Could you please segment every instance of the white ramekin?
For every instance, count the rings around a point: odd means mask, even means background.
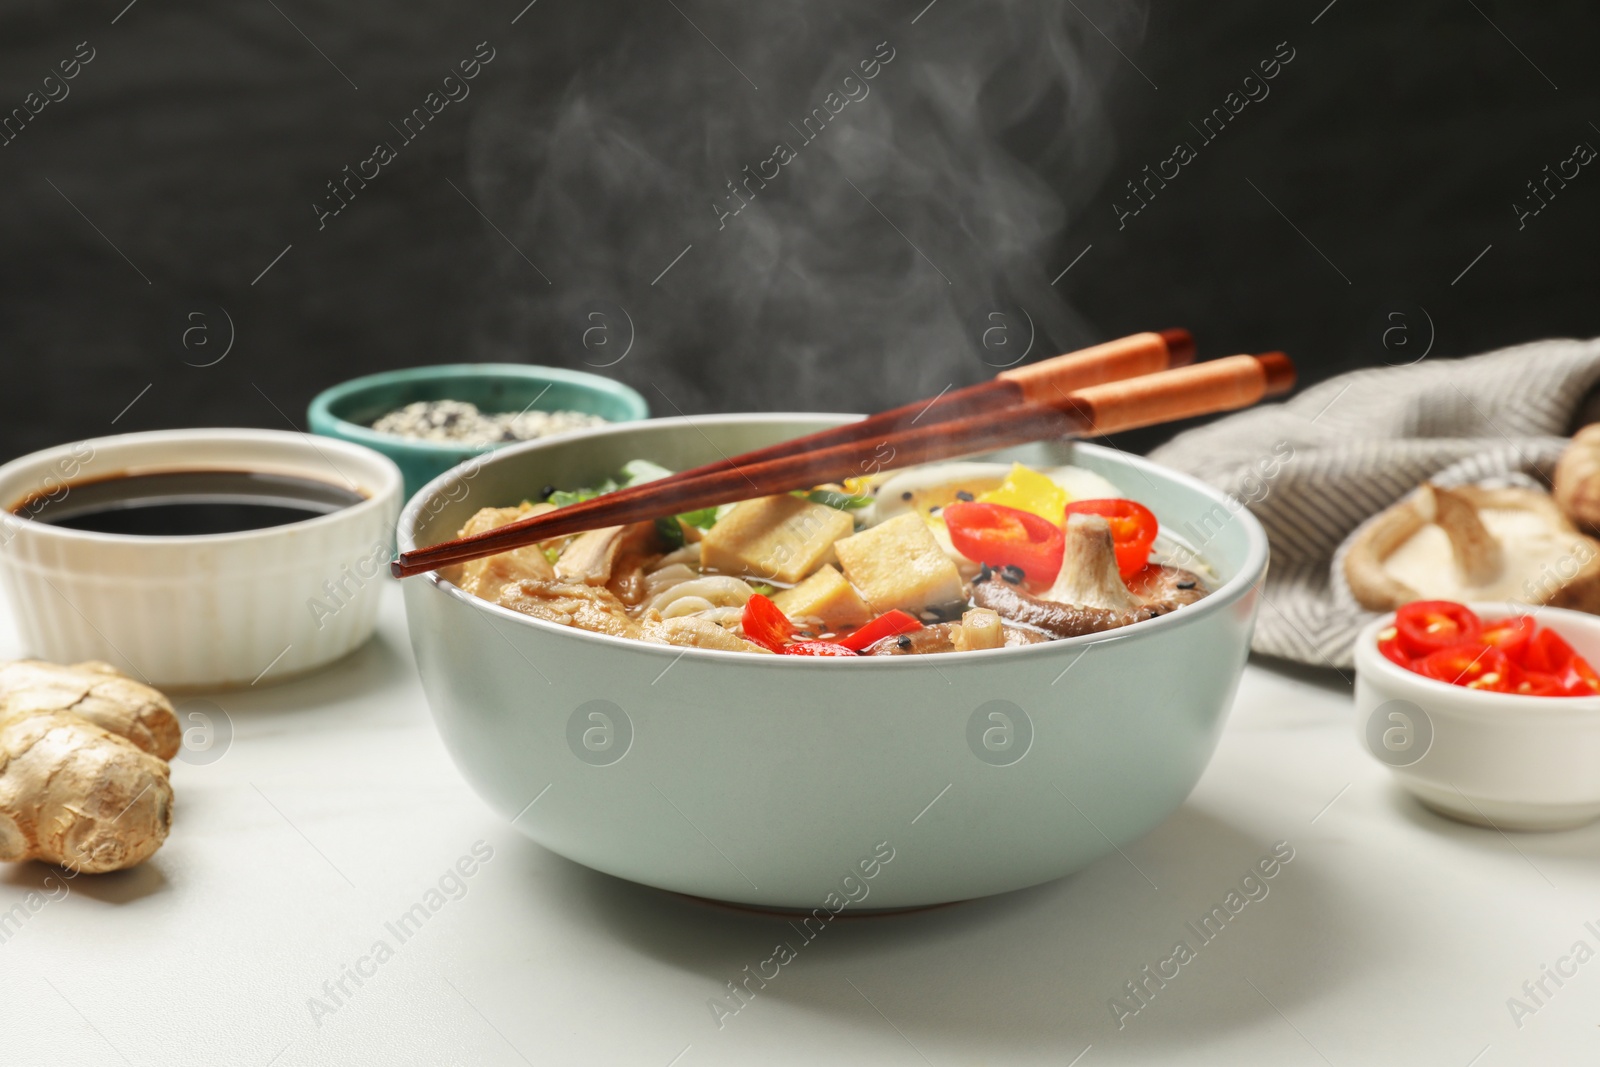
[[[253,429],[187,429],[103,437],[45,449],[0,466],[0,575],[29,655],[55,661],[103,660],[148,683],[167,688],[207,688],[266,683],[321,666],[359,647],[372,633],[400,501],[402,478],[394,462],[364,447],[306,434]],[[156,537],[103,534],[60,528],[13,513],[22,502],[41,493],[70,493],[73,484],[123,474],[179,469],[259,470],[327,481],[360,492],[366,500],[320,517],[276,527],[219,535]]]
[[[1355,645],[1357,732],[1367,750],[1390,767],[1399,782],[1432,809],[1465,821],[1498,829],[1553,830],[1579,826],[1600,817],[1600,697],[1535,697],[1472,689],[1427,678],[1389,661],[1377,649],[1378,634],[1394,624],[1393,612],[1366,626]],[[1600,617],[1567,609],[1508,603],[1476,603],[1469,605],[1486,622],[1518,614],[1532,614],[1540,627],[1552,628],[1591,663],[1600,663]]]

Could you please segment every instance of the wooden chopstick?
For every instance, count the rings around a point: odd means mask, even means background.
[[[1045,401],[1080,388],[1131,378],[1193,363],[1196,347],[1191,333],[1183,328],[1139,333],[1001,372],[994,379],[871,415],[866,418],[745,453],[735,459],[723,459],[675,474],[671,478],[624,489],[606,497],[624,500],[646,495],[668,482],[687,481],[731,468],[861,440],[876,438],[915,425],[928,425],[1009,407],[1027,400]]]
[[[989,381],[940,394],[851,422],[680,472],[665,478],[614,491],[602,497],[569,505],[564,509],[570,520],[600,509],[610,510],[630,501],[654,498],[671,486],[732,469],[868,439],[875,441],[913,426],[931,426],[955,419],[1007,408],[1026,401],[1049,401],[1078,389],[1192,364],[1197,346],[1190,331],[1175,328],[1139,333],[1001,372]]]
[[[639,487],[651,491],[627,496],[613,492],[590,502],[600,507],[567,507],[469,537],[403,553],[390,566],[395,577],[405,577],[557,537],[810,487],[860,474],[863,454],[879,456],[885,446],[893,451],[884,466],[903,467],[1058,437],[1099,435],[1245,407],[1291,388],[1296,377],[1292,362],[1281,352],[1243,355],[1063,392],[1052,401],[1026,400],[997,411],[981,411],[934,424],[897,428],[875,440],[868,438],[763,460],[737,456],[725,468],[687,479],[665,479]]]
[[[572,519],[603,507],[608,510],[628,501],[655,498],[670,485],[690,482],[708,475],[802,453],[869,439],[875,441],[914,426],[931,426],[955,419],[1007,408],[1026,401],[1050,401],[1078,389],[1192,364],[1196,349],[1192,335],[1185,329],[1169,329],[1139,333],[1001,372],[995,379],[894,408],[851,422],[676,473],[668,477],[615,491],[600,498],[568,505],[565,513]]]

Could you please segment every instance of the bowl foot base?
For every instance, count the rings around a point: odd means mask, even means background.
[[[664,890],[672,895],[699,905],[725,911],[766,918],[793,920],[809,917],[812,913],[807,909],[778,906],[768,906],[720,900]],[[833,919],[865,919],[907,915],[955,907],[970,902],[965,900],[887,908],[863,908],[849,907],[833,915]]]
[[[1552,831],[1577,828],[1600,818],[1600,803],[1543,804],[1500,800],[1461,794],[1455,790],[1407,780],[1404,785],[1425,806],[1437,813],[1462,822],[1493,829],[1531,832]]]

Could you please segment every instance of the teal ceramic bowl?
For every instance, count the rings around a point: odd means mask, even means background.
[[[526,410],[564,410],[596,415],[616,424],[649,418],[648,404],[640,394],[624,384],[594,374],[551,367],[516,364],[450,364],[397,370],[356,378],[327,389],[314,398],[308,409],[309,426],[314,433],[367,446],[391,458],[402,470],[407,498],[435,477],[466,460],[504,445],[466,446],[412,440],[371,430],[370,425],[384,414],[413,402],[451,399],[475,404],[482,411],[493,413]]]
[[[563,627],[470,596],[437,573],[405,580],[404,589],[411,643],[436,724],[461,773],[494,809],[535,842],[571,860],[625,879],[701,897],[786,909],[899,908],[948,902],[1023,888],[1074,872],[1153,829],[1185,800],[1213,754],[1246,661],[1268,551],[1265,533],[1250,513],[1194,479],[1110,449],[1080,444],[1041,446],[1001,454],[1029,462],[1074,462],[1097,472],[1153,509],[1168,533],[1205,532],[1196,548],[1221,582],[1208,598],[1174,613],[1108,633],[1017,648],[920,656],[843,659],[759,655],[656,645]],[[402,550],[451,538],[474,509],[517,502],[544,483],[573,487],[598,481],[634,457],[681,469],[829,426],[847,415],[730,415],[654,420],[506,448],[429,484],[403,509],[397,535]]]

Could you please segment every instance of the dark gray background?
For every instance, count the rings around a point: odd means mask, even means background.
[[[1064,3],[744,4],[695,0],[640,3],[402,2],[114,0],[85,6],[12,2],[0,16],[0,112],[10,112],[86,39],[96,58],[0,152],[0,457],[102,432],[188,425],[298,426],[314,392],[358,373],[437,361],[501,359],[579,367],[608,360],[580,343],[591,310],[624,308],[636,334],[628,357],[607,371],[637,386],[659,414],[744,408],[869,410],[982,378],[1034,333],[1032,356],[1151,327],[1189,326],[1208,355],[1282,347],[1312,381],[1357,365],[1454,356],[1527,339],[1598,334],[1600,167],[1587,167],[1520,231],[1513,203],[1581,140],[1600,147],[1592,48],[1599,17],[1585,0],[1526,5],[1477,0],[1182,4]],[[778,180],[721,232],[712,208],[725,180],[756,161],[882,40],[896,58]],[[496,51],[464,101],[450,105],[323,231],[312,208],[329,180],[367,155],[482,40]],[[1145,210],[1119,230],[1113,204],[1144,165],[1160,159],[1283,41],[1296,58]],[[1012,348],[986,350],[977,341],[990,313],[1004,315]]]

